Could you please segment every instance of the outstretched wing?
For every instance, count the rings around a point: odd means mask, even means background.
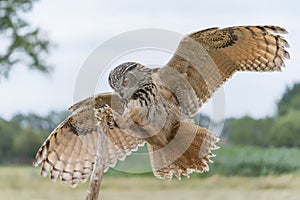
[[[50,135],[40,148],[36,155],[34,162],[34,167],[42,163],[41,175],[45,177],[50,172],[51,179],[56,180],[59,178],[63,183],[70,183],[72,187],[76,187],[79,181],[84,182],[86,181],[92,172],[96,160],[98,143],[98,135],[103,134],[100,130],[97,125],[98,122],[94,115],[94,109],[105,103],[109,105],[115,112],[122,113],[123,109],[119,99],[117,95],[113,93],[98,94],[97,96],[88,98],[72,106],[70,110],[74,112],[58,126]],[[105,171],[116,164],[118,159],[122,160],[133,151],[137,149],[139,145],[143,145],[144,141],[122,131],[117,125],[113,129],[108,129],[106,140],[107,139],[106,155],[100,155],[104,157],[104,165]]]
[[[285,48],[289,46],[287,42],[280,34],[287,33],[286,29],[276,26],[239,26],[235,27],[230,27],[221,29],[217,28],[212,28],[189,34],[180,43],[176,51],[171,59],[167,64],[157,72],[162,86],[169,89],[175,96],[183,112],[188,115],[192,115],[197,113],[202,104],[205,103],[220,86],[237,71],[256,71],[260,72],[279,71],[284,67],[284,59],[289,58],[289,54]]]

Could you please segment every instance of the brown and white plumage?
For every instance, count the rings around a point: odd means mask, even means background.
[[[106,148],[106,155],[101,155],[105,169],[115,165],[118,159],[122,159],[140,145],[147,141],[153,171],[155,176],[161,178],[170,178],[174,175],[178,177],[182,175],[187,176],[193,171],[198,172],[208,171],[208,163],[213,162],[209,159],[215,155],[210,151],[216,149],[217,136],[208,130],[194,124],[189,117],[197,113],[202,104],[206,102],[218,88],[236,72],[241,71],[255,71],[259,72],[280,71],[284,65],[284,59],[289,59],[289,53],[285,50],[289,43],[279,34],[286,33],[285,29],[275,26],[238,26],[226,28],[212,28],[189,34],[182,40],[173,56],[166,66],[153,70],[134,62],[125,63],[117,67],[110,73],[109,82],[115,93],[105,93],[84,100],[71,107],[73,114],[60,124],[44,143],[38,152],[34,162],[35,166],[42,164],[42,175],[46,176],[49,171],[53,180],[59,178],[64,182],[70,182],[72,186],[76,186],[79,181],[85,181],[92,172],[96,156],[99,134],[106,134],[108,142]],[[101,132],[98,127],[99,123],[108,128],[106,133]],[[103,104],[108,105],[103,110]]]
[[[280,71],[284,65],[284,60],[290,57],[285,48],[289,46],[286,40],[278,34],[288,33],[285,29],[277,26],[237,26],[220,29],[218,28],[212,28],[189,34],[181,41],[174,55],[165,67],[161,68],[158,73],[161,78],[169,76],[176,77],[175,79],[169,79],[164,81],[164,85],[173,91],[179,100],[184,113],[190,115],[196,113],[202,104],[206,102],[218,88],[236,72],[241,71],[254,71],[261,72]]]
[[[85,182],[91,174],[96,160],[97,154],[98,138],[99,134],[106,134],[99,131],[96,118],[94,112],[94,108],[98,108],[102,103],[107,103],[117,111],[122,111],[119,99],[117,95],[109,93],[105,93],[84,100],[72,106],[70,109],[74,113],[65,120],[51,133],[46,141],[42,145],[37,154],[34,162],[34,166],[42,165],[41,175],[46,177],[50,170],[50,176],[53,181],[59,179],[65,183],[70,183],[72,187],[76,187],[79,181]],[[106,172],[109,167],[114,167],[118,160],[122,160],[133,151],[137,150],[138,146],[143,145],[144,141],[138,138],[133,137],[116,127],[113,129],[109,129],[107,135],[108,140],[106,153],[103,165]]]

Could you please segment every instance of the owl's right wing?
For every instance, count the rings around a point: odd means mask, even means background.
[[[202,104],[206,102],[219,87],[237,71],[256,71],[260,72],[275,71],[280,71],[284,64],[284,59],[289,58],[289,54],[286,50],[288,43],[280,34],[287,33],[285,29],[277,26],[236,26],[225,28],[212,28],[192,33],[182,39],[173,56],[167,64],[167,65],[157,71],[160,83],[164,87],[164,91],[168,90],[174,95],[165,95],[173,98],[175,97],[177,102],[181,108],[183,113],[190,116],[197,113]]]
[[[106,134],[107,137],[102,137],[107,140],[105,150],[106,154],[102,155],[104,163],[103,163],[105,171],[110,167],[113,167],[117,162],[117,160],[122,160],[133,151],[137,150],[138,146],[143,145],[145,141],[129,134],[120,129],[117,124],[112,129],[108,128],[107,133],[103,133],[97,125],[98,121],[95,117],[94,108],[97,108],[104,103],[110,106],[115,112],[122,113],[123,109],[118,96],[114,93],[104,93],[96,96],[88,98],[72,106],[70,109],[73,113],[58,126],[49,136],[40,148],[36,155],[33,165],[36,166],[42,163],[41,175],[45,177],[49,172],[52,180],[60,179],[63,183],[70,183],[72,187],[76,187],[79,181],[85,182],[91,174],[93,170],[97,155],[98,141],[99,134]]]

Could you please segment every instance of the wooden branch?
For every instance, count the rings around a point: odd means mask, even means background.
[[[86,197],[86,200],[98,200],[98,197],[100,192],[100,188],[104,172],[104,156],[102,155],[106,155],[106,149],[107,142],[106,133],[107,129],[101,125],[99,125],[100,130],[98,138],[97,158],[94,167],[94,169],[91,176],[90,180],[90,184],[88,189],[88,193]]]

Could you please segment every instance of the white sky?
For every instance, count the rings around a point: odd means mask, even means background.
[[[226,98],[226,117],[237,117],[245,115],[250,115],[254,117],[263,117],[267,115],[271,115],[275,112],[276,102],[280,97],[287,86],[291,85],[295,82],[300,82],[299,64],[300,58],[300,28],[299,1],[270,1],[254,0],[246,2],[238,0],[224,1],[200,1],[180,0],[166,1],[154,0],[148,1],[132,0],[122,1],[112,0],[108,1],[90,0],[81,1],[67,0],[40,0],[35,6],[32,12],[26,16],[33,25],[41,27],[57,46],[47,59],[55,68],[53,74],[47,76],[34,71],[29,71],[23,66],[14,68],[8,80],[0,81],[0,116],[8,119],[14,114],[20,112],[24,113],[33,112],[40,114],[45,114],[52,109],[63,110],[73,104],[73,96],[76,79],[82,65],[93,50],[112,37],[127,31],[143,28],[158,28],[170,30],[185,34],[206,28],[218,26],[223,27],[235,25],[279,25],[284,27],[290,32],[286,37],[292,47],[289,49],[292,59],[286,63],[287,67],[280,73],[263,74],[251,73],[244,73],[236,74],[224,87]],[[147,60],[151,64],[151,58],[156,57],[154,62],[166,63],[169,55],[156,56],[150,52],[145,51],[144,54],[130,56],[139,61]],[[211,114],[211,103],[203,107],[203,113]]]

